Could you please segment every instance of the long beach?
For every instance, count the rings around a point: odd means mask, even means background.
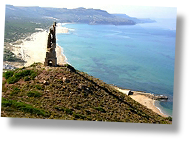
[[[17,55],[21,56],[21,57],[25,62],[24,66],[28,66],[34,63],[35,62],[39,62],[44,63],[45,58],[47,49],[47,42],[48,34],[46,30],[43,30],[32,34],[19,42],[17,42],[21,44],[17,44],[13,45],[17,48],[14,48],[13,52]],[[56,53],[58,64],[65,64],[67,63],[67,59],[63,53],[63,49],[59,46],[57,44],[56,49]],[[60,27],[62,26],[57,26],[56,30],[58,34],[59,33],[67,33],[68,31],[68,29],[66,28]]]

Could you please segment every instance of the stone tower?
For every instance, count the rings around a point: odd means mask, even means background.
[[[55,66],[53,67],[57,66],[57,61],[55,47],[56,49],[56,23],[55,21],[52,27],[50,27],[50,30],[48,35],[47,48],[46,56],[44,64],[46,66]]]

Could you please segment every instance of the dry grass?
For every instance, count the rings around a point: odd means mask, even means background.
[[[36,76],[29,80],[25,81],[22,77],[16,82],[12,84],[7,83],[7,81],[4,77],[3,91],[2,95],[6,101],[10,101],[19,102],[33,106],[33,108],[39,109],[44,112],[48,113],[50,115],[39,115],[35,113],[27,112],[12,106],[6,106],[2,105],[2,116],[7,117],[16,117],[39,118],[55,119],[74,120],[104,121],[123,122],[148,123],[162,123],[169,124],[171,123],[168,118],[164,118],[142,105],[138,103],[129,97],[119,92],[109,85],[100,80],[93,77],[85,73],[78,71],[71,66],[67,65],[59,67],[45,67],[41,64],[35,64],[21,70],[31,70],[30,72],[36,73]]]

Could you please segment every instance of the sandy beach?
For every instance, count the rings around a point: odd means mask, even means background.
[[[24,66],[28,66],[34,63],[35,62],[39,62],[44,63],[46,55],[47,47],[47,41],[48,35],[47,31],[44,30],[39,32],[34,33],[30,36],[25,38],[24,40],[17,41],[12,45],[15,47],[12,52],[17,55],[17,56],[22,58],[25,62]],[[63,49],[59,46],[57,44],[56,49],[57,63],[60,65],[65,64],[67,63],[67,59],[63,53]],[[68,31],[68,29],[64,27],[58,26],[56,28],[57,33],[67,33]]]
[[[164,117],[168,117],[168,116],[162,113],[159,108],[158,108],[154,105],[155,101],[155,100],[152,99],[142,94],[144,94],[143,92],[135,91],[131,91],[134,93],[131,95],[129,95],[131,98],[143,105],[150,109],[156,113]],[[114,88],[121,92],[127,95],[128,95],[128,92],[132,90],[124,89],[121,89],[117,87]]]
[[[69,29],[65,27],[64,26],[63,28],[61,23],[58,23],[56,28],[56,32],[57,34],[62,33],[68,33],[69,31]]]

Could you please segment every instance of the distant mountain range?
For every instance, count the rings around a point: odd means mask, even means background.
[[[114,16],[127,19],[134,21],[136,24],[141,23],[152,23],[156,22],[156,21],[149,18],[139,18],[131,17],[125,14],[113,14]]]
[[[98,9],[93,9],[91,8],[87,9],[82,7],[74,9],[60,8],[56,8],[36,7],[38,6],[32,7],[24,7],[18,6],[6,5],[6,20],[15,19],[24,19],[29,18],[27,19],[48,20],[54,20],[58,22],[78,23],[95,24],[101,24],[120,25],[134,25],[138,23],[149,23],[154,22],[156,21],[146,18],[148,19],[139,19],[134,17],[130,17],[125,14],[109,14],[107,11]]]

